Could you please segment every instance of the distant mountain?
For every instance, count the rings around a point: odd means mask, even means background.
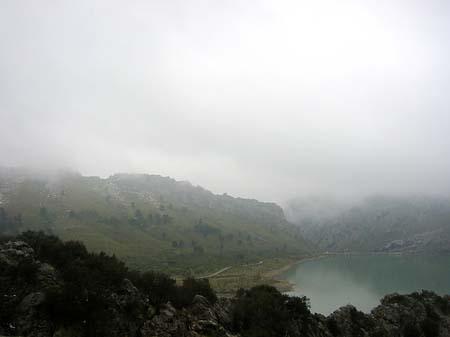
[[[28,229],[41,229],[55,234],[64,239],[82,240],[89,249],[117,254],[131,266],[141,269],[159,269],[182,274],[192,269],[196,272],[210,271],[221,266],[249,261],[255,261],[274,256],[298,256],[308,252],[313,248],[299,234],[300,230],[286,220],[282,209],[277,204],[214,194],[198,186],[166,177],[143,174],[117,174],[105,179],[97,177],[88,177],[69,171],[48,172],[14,168],[0,168],[0,232],[13,234]]]
[[[450,199],[441,197],[401,197],[373,196],[357,203],[340,203],[331,199],[311,198],[298,199],[290,201],[286,207],[286,213],[289,220],[297,224],[301,228],[303,236],[327,251],[450,251]]]

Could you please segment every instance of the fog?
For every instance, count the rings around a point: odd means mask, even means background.
[[[330,194],[341,196],[377,194],[449,194],[450,186],[450,2],[446,0],[400,0],[206,1],[119,1],[107,0],[49,1],[1,0],[0,8],[0,166],[67,167],[88,175],[107,176],[116,172],[132,172],[162,174],[201,185],[215,192],[280,202],[299,195]]]

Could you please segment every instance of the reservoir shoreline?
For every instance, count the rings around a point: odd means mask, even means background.
[[[450,254],[446,253],[391,252],[376,252],[370,253],[347,252],[343,253],[322,254],[303,258],[272,271],[269,275],[278,279],[284,280],[290,286],[281,290],[293,295],[306,296],[311,299],[311,307],[313,311],[329,315],[333,310],[350,303],[363,311],[368,312],[374,307],[379,304],[379,300],[387,294],[394,293],[405,294],[428,289],[441,295],[450,294]]]

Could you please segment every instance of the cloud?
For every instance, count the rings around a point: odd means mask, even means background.
[[[450,34],[449,3],[445,1],[348,1],[342,3],[326,0],[241,2],[237,1],[99,1],[6,1],[0,5],[0,150],[2,165],[68,166],[87,174],[107,175],[119,171],[150,172],[186,179],[218,192],[279,201],[297,195],[313,193],[358,194],[381,193],[448,193],[450,185],[450,117],[448,113],[450,81],[449,50],[447,42]]]

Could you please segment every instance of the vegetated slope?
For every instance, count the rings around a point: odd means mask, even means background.
[[[373,196],[353,205],[343,204],[329,200],[317,199],[299,199],[290,202],[286,209],[289,220],[298,224],[302,230],[304,237],[310,240],[325,250],[332,251],[450,251],[450,199],[438,197],[399,197]]]
[[[216,195],[200,187],[166,177],[141,174],[117,174],[105,179],[66,172],[52,173],[39,173],[23,169],[0,169],[0,205],[6,212],[1,231],[12,234],[28,229],[42,229],[50,231],[64,239],[81,240],[92,250],[113,253],[125,260],[130,266],[142,269],[155,269],[184,274],[192,268],[196,272],[210,271],[232,264],[255,261],[274,256],[298,256],[306,253],[312,248],[299,234],[299,229],[286,221],[282,209],[276,204],[231,197],[227,195]]]

